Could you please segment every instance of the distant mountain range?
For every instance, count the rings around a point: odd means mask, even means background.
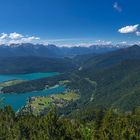
[[[89,47],[78,46],[70,47],[71,48],[65,47],[59,47],[55,45],[44,45],[38,44],[34,45],[34,44],[27,43],[25,44],[12,44],[8,46],[9,45],[0,45],[0,57],[16,57],[20,56],[25,57],[29,56],[44,57],[73,57],[78,55],[89,54],[95,53],[96,54],[100,54],[116,50],[121,48],[125,48],[129,46],[125,45],[93,45]]]

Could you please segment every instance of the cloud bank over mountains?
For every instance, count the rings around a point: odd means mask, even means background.
[[[7,44],[7,45],[11,44],[15,44],[28,43],[34,43],[38,41],[39,39],[40,41],[40,38],[35,36],[25,36],[21,34],[14,32],[12,33],[8,33],[10,34],[5,33],[1,33],[0,38],[0,44]]]
[[[0,36],[0,45],[5,44],[5,45],[18,44],[30,43],[35,44],[41,44],[45,45],[52,44],[56,45],[60,47],[65,47],[63,46],[68,47],[79,46],[88,47],[94,45],[111,45],[112,43],[112,41],[104,40],[98,40],[82,38],[83,39],[74,39],[76,38],[70,39],[56,39],[48,40],[44,39],[44,40],[39,37],[33,36],[29,36],[18,33],[16,32],[12,32],[14,33],[8,33],[10,34],[5,33],[1,33]]]
[[[47,39],[43,39],[39,37],[30,35],[25,35],[15,32],[11,32],[13,33],[1,33],[0,36],[0,45],[4,45],[19,44],[29,43],[34,44],[42,44],[44,45],[53,44],[60,47],[75,47],[73,46],[80,47],[89,47],[93,45],[102,46],[110,46],[114,45],[115,46],[119,44],[120,45],[127,45],[140,44],[137,42],[132,42],[132,43],[125,41],[127,40],[122,40],[115,42],[114,42],[111,40],[94,39],[92,38],[73,38],[55,39],[51,39],[53,40]],[[135,24],[137,25],[131,25],[123,27],[118,30],[119,33],[124,34],[133,33],[137,36],[140,36],[140,31],[138,31],[139,24]]]

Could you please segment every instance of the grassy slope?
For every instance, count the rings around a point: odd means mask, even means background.
[[[0,87],[6,87],[11,86],[25,82],[24,80],[11,80],[9,81],[5,81],[7,82],[0,83]]]

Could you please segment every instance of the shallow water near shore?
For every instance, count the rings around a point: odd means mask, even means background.
[[[11,105],[14,110],[15,111],[16,111],[25,105],[28,98],[30,97],[45,96],[52,94],[61,93],[63,93],[65,91],[65,87],[61,86],[58,87],[46,90],[39,91],[33,92],[29,92],[22,94],[0,94],[0,98],[3,98],[4,105]]]

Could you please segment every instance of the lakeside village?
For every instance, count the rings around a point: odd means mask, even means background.
[[[80,95],[79,95],[77,90],[72,90],[68,88],[67,88],[64,93],[53,94],[45,96],[37,96],[29,97],[26,102],[26,105],[19,111],[17,112],[23,112],[21,113],[25,114],[29,112],[35,115],[40,115],[40,114],[42,115],[49,110],[49,108],[54,106],[59,107],[61,108],[66,106],[70,104],[70,103],[75,101],[79,99],[80,97]],[[59,87],[61,85],[56,85],[52,87],[49,87],[47,84],[46,86],[46,90]]]

